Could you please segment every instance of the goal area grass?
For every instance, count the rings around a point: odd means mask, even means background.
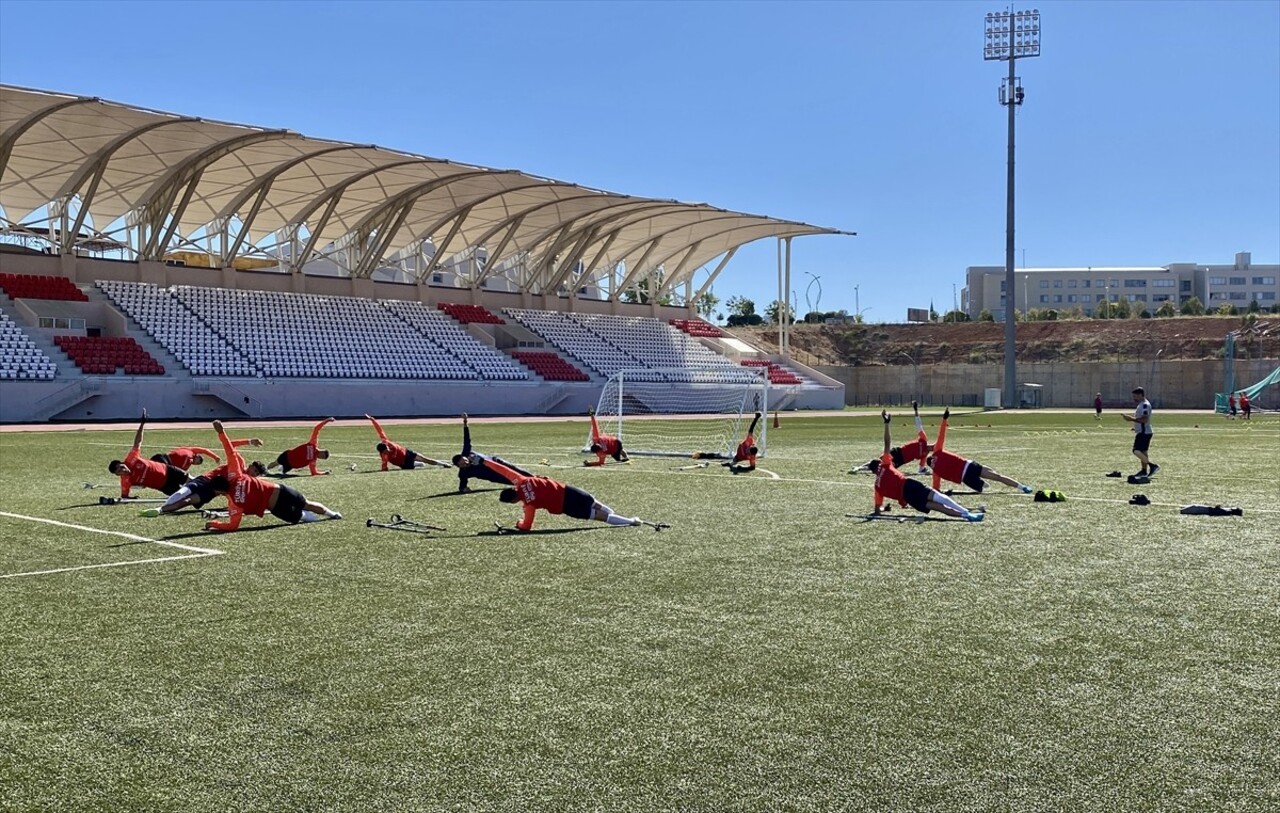
[[[106,462],[123,457],[134,437],[130,430],[0,433],[0,809],[19,811],[389,811],[1274,810],[1280,803],[1280,415],[1245,421],[1156,411],[1151,456],[1162,470],[1143,486],[1104,475],[1137,470],[1128,426],[1117,413],[953,413],[946,447],[1037,488],[1063,491],[1066,502],[1042,503],[994,482],[978,497],[951,483],[963,506],[987,505],[986,521],[973,524],[899,508],[870,520],[873,477],[848,470],[880,454],[882,425],[877,414],[783,415],[756,472],[734,476],[717,464],[655,457],[584,469],[580,451],[587,418],[529,423],[472,421],[473,446],[587,490],[620,513],[671,524],[662,532],[538,514],[533,534],[496,534],[521,516],[485,481],[461,496],[452,470],[380,471],[372,426],[343,423],[321,433],[332,475],[281,480],[344,514],[344,520],[292,526],[250,517],[235,534],[206,534],[199,514],[142,519],[137,505],[99,505],[99,497],[120,493]],[[462,426],[383,423],[392,440],[438,460],[460,451]],[[263,460],[306,440],[310,426],[229,426],[232,437],[261,436]],[[145,455],[183,444],[218,448],[213,430],[153,426],[146,430]],[[1242,506],[1241,517],[1183,516],[1178,506],[1194,503]],[[426,533],[366,526],[395,516],[448,529]],[[915,436],[909,414],[900,411],[891,426],[896,444]],[[925,429],[935,438],[941,410],[928,410]]]

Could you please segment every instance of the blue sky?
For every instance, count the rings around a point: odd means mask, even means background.
[[[855,231],[858,237],[808,237],[793,243],[793,284],[801,311],[861,308],[870,321],[902,321],[907,307],[949,308],[966,266],[1004,263],[1006,118],[995,97],[1007,64],[982,61],[983,14],[1007,8],[995,2],[305,3],[31,3],[0,0],[0,82],[85,95],[206,118],[275,127],[499,168],[512,168],[616,192],[684,200]],[[1030,266],[1160,265],[1172,262],[1229,263],[1236,251],[1251,251],[1255,263],[1280,263],[1280,2],[1051,2],[1042,2],[1043,56],[1017,65],[1028,100],[1018,113],[1018,260]],[[743,249],[715,284],[718,297],[751,296],[761,309],[776,296],[776,244],[764,241]]]

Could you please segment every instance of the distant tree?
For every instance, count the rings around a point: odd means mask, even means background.
[[[1131,317],[1131,306],[1128,300],[1122,299],[1112,304],[1113,314],[1113,318],[1124,319]]]
[[[1224,303],[1215,310],[1215,315],[1231,316],[1238,315],[1238,310],[1236,306],[1230,303]]]
[[[1144,319],[1148,319],[1152,318],[1152,313],[1145,307],[1137,313],[1137,318]]]
[[[622,292],[621,297],[622,301],[635,304],[649,304],[651,300],[650,291],[650,277],[645,277],[636,282],[633,287]],[[658,305],[669,305],[673,302],[670,294],[665,294],[658,299]],[[663,276],[659,273],[654,276],[654,281],[660,290]]]
[[[1172,301],[1170,300],[1165,300],[1157,310],[1154,315],[1160,318],[1169,318],[1177,315],[1177,311]]]
[[[930,322],[936,322],[940,321],[940,317],[938,313],[934,308],[933,304],[931,302],[929,313],[929,318]]]
[[[736,295],[726,300],[725,305],[731,315],[735,315],[743,317],[751,316],[756,314],[756,307],[754,301],[744,296]]]
[[[1262,309],[1260,304],[1258,300],[1254,298],[1250,303],[1247,309],[1247,313],[1255,314],[1260,313]]]
[[[789,306],[775,299],[765,310],[764,316],[771,324],[778,324],[781,316],[785,316],[790,320],[794,320],[794,310]]]
[[[696,312],[705,319],[710,320],[721,300],[715,295],[713,291],[709,290],[696,299]]]
[[[979,314],[978,319],[979,322],[994,322],[994,317],[989,309],[982,309]]]
[[[956,309],[949,312],[942,316],[942,321],[946,323],[952,323],[967,322],[971,321],[967,313],[961,310]]]
[[[1204,315],[1206,311],[1204,304],[1198,298],[1193,296],[1181,304],[1180,311],[1181,315],[1194,316]]]

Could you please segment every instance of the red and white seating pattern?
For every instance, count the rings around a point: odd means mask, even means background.
[[[418,330],[441,347],[457,356],[486,380],[528,380],[528,372],[520,367],[503,354],[479,341],[438,310],[434,310],[420,302],[397,300],[380,300],[382,305]],[[442,307],[445,313],[451,313]]]
[[[131,317],[151,336],[178,359],[195,376],[252,376],[257,374],[257,368],[241,353],[229,344],[165,289],[152,284],[120,281],[97,281],[97,286],[122,310]]]
[[[516,350],[510,355],[526,365],[545,380],[554,381],[584,382],[590,380],[589,376],[554,353],[546,351],[522,350]]]
[[[504,320],[483,307],[476,305],[452,303],[438,303],[438,309],[444,312],[461,324],[475,323],[490,324],[506,324]]]
[[[799,385],[806,383],[806,380],[800,377],[793,372],[778,364],[767,360],[759,359],[745,359],[741,361],[742,366],[760,369],[766,369],[770,384]]]
[[[57,365],[42,351],[37,347],[27,334],[4,313],[0,311],[0,380],[52,380],[57,372]]]
[[[699,319],[672,319],[667,322],[677,329],[692,336],[700,337],[719,338],[726,335],[723,330],[716,326]]]
[[[611,344],[622,349],[646,368],[664,368],[665,380],[688,381],[694,378],[701,382],[721,381],[736,382],[743,379],[740,368],[727,358],[711,350],[664,322],[655,318],[576,313],[565,315]],[[690,368],[688,375],[677,371],[681,368]]]
[[[606,378],[622,370],[637,370],[646,366],[632,355],[608,342],[564,313],[513,308],[506,308],[503,312],[581,363],[587,368]],[[658,381],[663,380],[659,373],[640,379]]]
[[[114,374],[118,368],[123,368],[125,375],[163,375],[166,369],[132,337],[58,335],[54,337],[55,344],[68,355],[78,368],[87,374]]]

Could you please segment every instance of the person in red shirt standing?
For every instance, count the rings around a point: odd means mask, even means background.
[[[874,488],[876,516],[889,509],[882,507],[886,499],[896,501],[902,506],[910,506],[923,513],[935,511],[971,522],[982,522],[986,516],[981,512],[970,512],[958,503],[940,492],[906,476],[895,467],[891,453],[890,423],[892,419],[887,412],[882,411],[884,426],[884,451],[880,459],[872,462],[869,466],[876,479]]]
[[[172,465],[141,458],[140,449],[144,435],[144,428],[147,421],[147,413],[144,408],[132,448],[123,460],[112,460],[108,465],[108,471],[120,477],[121,489],[121,499],[130,499],[132,486],[146,487],[160,491],[168,496],[179,490],[189,479],[185,471]]]
[[[1103,405],[1102,393],[1097,393],[1094,400],[1095,418],[1097,420],[1101,420]]]
[[[928,458],[933,470],[933,488],[938,489],[943,479],[956,483],[963,483],[980,494],[986,487],[985,479],[990,479],[1018,489],[1023,493],[1032,493],[1032,488],[979,463],[945,450],[944,445],[949,416],[949,408],[946,408],[932,455]]]
[[[616,462],[627,462],[629,458],[619,438],[612,435],[601,434],[596,420],[594,407],[589,407],[592,430],[592,441],[588,450],[597,455],[596,462],[586,461],[582,462],[584,466],[603,466],[607,457],[611,455]]]
[[[331,417],[320,422],[314,427],[308,442],[281,453],[276,460],[267,466],[268,472],[277,466],[281,467],[281,474],[287,474],[293,469],[307,467],[312,476],[329,474],[329,471],[317,471],[317,461],[329,459],[330,454],[327,449],[318,448],[318,439],[321,429],[335,419]]]
[[[377,420],[366,413],[366,417],[371,421],[381,441],[375,447],[381,457],[381,471],[387,471],[390,464],[402,469],[409,470],[425,467],[429,465],[447,468],[453,468],[450,464],[419,455],[414,451],[391,441]]]
[[[329,519],[341,519],[343,515],[309,499],[289,486],[264,480],[249,473],[232,442],[226,435],[221,421],[214,420],[213,425],[226,454],[228,491],[228,518],[226,522],[212,521],[206,523],[205,530],[223,532],[236,531],[245,514],[262,517],[268,511],[286,523],[313,522]]]
[[[1237,403],[1235,393],[1229,393],[1228,403],[1230,419],[1234,419],[1237,415]]]
[[[541,509],[553,514],[563,514],[577,519],[601,521],[613,526],[631,526],[648,525],[658,531],[670,526],[663,523],[648,522],[637,517],[628,518],[619,515],[585,491],[550,478],[538,476],[525,476],[487,457],[482,460],[483,465],[508,480],[513,486],[500,491],[499,500],[505,503],[524,503],[524,515],[515,527],[521,532],[531,531],[537,509]]]
[[[220,462],[219,456],[211,450],[196,446],[190,447],[180,447],[172,449],[167,453],[152,455],[151,460],[174,466],[187,472],[193,465],[199,466],[203,464],[206,457],[210,458],[215,461]]]
[[[1251,402],[1246,392],[1242,391],[1241,390],[1239,402],[1242,415],[1244,420],[1251,420]]]

